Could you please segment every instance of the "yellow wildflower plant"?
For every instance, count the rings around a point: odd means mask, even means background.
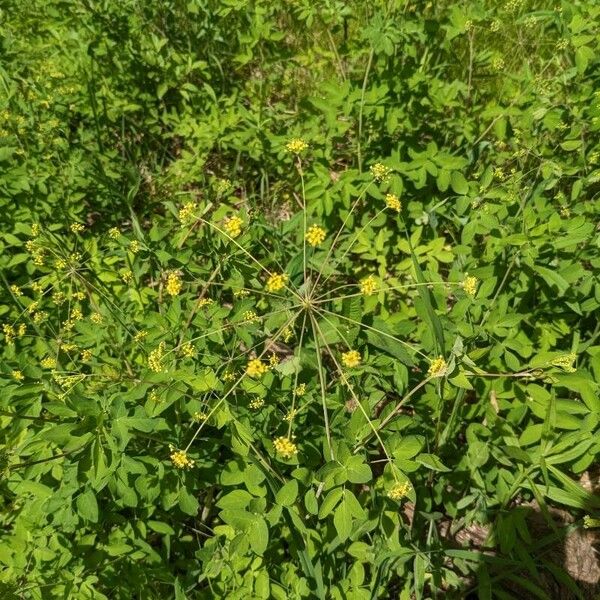
[[[269,371],[269,367],[259,359],[255,358],[250,360],[247,365],[246,370],[248,376],[257,378],[263,375]]]
[[[362,359],[360,352],[356,350],[351,350],[342,354],[341,358],[343,365],[349,368],[354,368],[358,367],[361,363]]]
[[[325,239],[326,235],[325,230],[321,227],[317,225],[313,225],[309,227],[305,237],[308,244],[313,247],[317,247],[322,244]]]
[[[173,296],[177,296],[181,292],[183,285],[179,271],[170,271],[167,275],[165,290],[168,295]]]
[[[471,297],[475,297],[479,281],[477,277],[466,274],[461,284],[461,286],[467,295]]]
[[[242,227],[244,223],[242,219],[238,216],[233,216],[225,219],[223,227],[224,231],[233,239],[239,237],[242,232]]]
[[[281,456],[286,459],[290,459],[298,453],[297,445],[288,437],[284,436],[279,436],[273,440],[273,445],[277,454]]]
[[[397,195],[391,194],[386,194],[385,199],[386,207],[399,213],[401,210],[401,203]]]
[[[391,499],[395,501],[399,501],[406,497],[412,488],[411,484],[407,481],[403,482],[404,483],[396,482],[388,492],[387,496]]]
[[[288,275],[284,273],[282,274],[272,274],[268,279],[266,284],[266,288],[267,292],[274,293],[281,291],[285,287],[288,280]]]
[[[370,296],[374,294],[378,291],[379,288],[376,277],[372,275],[370,275],[362,280],[361,280],[359,288],[360,287],[361,294],[366,296]]]
[[[292,153],[297,155],[305,151],[308,147],[308,143],[301,138],[294,138],[287,142],[285,147],[288,152]]]
[[[428,376],[433,378],[437,377],[441,377],[445,375],[447,371],[447,364],[445,360],[442,356],[440,356],[431,361],[430,366],[428,370]]]
[[[171,445],[170,448],[171,451],[170,458],[174,467],[178,469],[188,469],[194,467],[195,461],[190,458],[185,450],[177,449]]]

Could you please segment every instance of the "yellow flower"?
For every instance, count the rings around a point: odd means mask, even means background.
[[[430,365],[428,372],[428,377],[440,377],[445,375],[447,368],[447,364],[443,357],[439,355],[439,357],[433,360]]]
[[[31,225],[31,233],[32,237],[36,237],[40,235],[41,229],[40,225],[37,223],[35,223]]]
[[[188,202],[179,209],[178,213],[178,217],[179,221],[183,224],[188,224],[192,220],[197,207],[196,203],[192,202]]]
[[[477,291],[478,283],[479,281],[477,277],[466,274],[465,273],[465,277],[461,284],[461,286],[467,295],[472,296],[470,297],[475,297]]]
[[[99,313],[94,313],[90,316],[90,320],[95,324],[100,324],[103,322],[103,318],[101,314]]]
[[[185,450],[178,450],[171,446],[170,447],[171,453],[170,458],[174,466],[178,469],[192,468],[196,462],[189,458]]]
[[[18,329],[17,333],[18,337],[23,337],[25,334],[27,330],[27,328],[25,324],[23,323],[21,323],[18,328]]]
[[[384,182],[388,180],[392,170],[381,163],[376,163],[370,167],[371,173],[376,182]]]
[[[307,149],[308,145],[306,141],[300,138],[296,138],[289,140],[285,147],[288,152],[295,154],[299,154]]]
[[[343,365],[349,368],[354,368],[359,366],[362,360],[361,355],[358,351],[354,350],[349,351],[342,354],[342,361]]]
[[[316,225],[312,225],[308,230],[305,237],[306,240],[310,246],[315,247],[319,246],[325,240],[326,234],[325,230],[321,227]]]
[[[164,368],[162,364],[162,360],[165,353],[166,345],[164,341],[161,341],[159,346],[150,352],[148,356],[148,365],[149,369],[157,373],[163,372]]]
[[[12,374],[12,377],[17,381],[22,381],[24,378],[24,376],[20,370],[13,370],[11,374]]]
[[[288,278],[287,274],[272,274],[267,281],[266,288],[268,292],[277,292],[284,288],[287,282]]]
[[[372,275],[370,275],[362,280],[361,279],[360,286],[360,290],[363,295],[369,296],[374,294],[378,291],[378,286],[376,278]]]
[[[133,272],[131,271],[125,271],[127,272],[123,273],[121,277],[122,279],[125,284],[130,284],[133,280]]]
[[[142,331],[137,332],[132,340],[136,343],[140,343],[148,334],[148,332],[144,330],[140,330]]]
[[[176,296],[181,292],[182,286],[181,278],[179,273],[175,271],[170,271],[167,276],[167,281],[165,289],[167,294],[171,296]]]
[[[55,368],[57,363],[56,359],[51,357],[45,357],[41,362],[41,366],[44,368]]]
[[[256,358],[249,361],[246,368],[246,372],[249,376],[254,377],[259,377],[265,374],[269,370],[268,366],[263,363],[260,359]]]
[[[227,234],[232,238],[236,238],[240,235],[242,231],[243,221],[239,216],[233,216],[226,219],[224,223],[224,229]]]
[[[298,450],[296,444],[291,440],[287,437],[283,436],[279,436],[273,440],[273,444],[276,451],[279,454],[284,458],[288,459],[297,454]]]
[[[285,343],[288,343],[292,338],[294,334],[292,329],[288,327],[285,330],[283,333],[283,338]]]
[[[208,416],[206,413],[199,411],[195,411],[192,417],[195,422],[202,422],[207,420]]]
[[[92,354],[91,350],[87,349],[86,349],[81,352],[81,360],[84,362],[89,362],[92,358]]]
[[[227,371],[222,375],[222,380],[225,382],[231,381],[235,380],[236,377],[234,373]]]
[[[112,227],[114,228],[110,228],[108,232],[108,236],[112,239],[118,239],[120,235],[120,232],[118,228],[116,227]]]
[[[394,210],[399,213],[401,210],[401,203],[397,195],[391,194],[387,194],[385,197],[386,206],[391,209]]]
[[[14,327],[11,325],[7,324],[3,324],[3,326],[2,326],[5,339],[5,343],[10,344],[12,344],[14,339],[15,333]]]
[[[243,312],[243,320],[246,322],[253,322],[258,320],[258,317],[255,311],[250,310]]]
[[[22,296],[22,292],[18,285],[13,284],[13,285],[10,286],[10,289],[13,294],[14,295],[18,297],[18,296]]]
[[[202,308],[209,305],[213,304],[214,301],[210,298],[203,298],[198,301],[198,308]]]
[[[141,247],[141,246],[140,242],[136,240],[132,240],[129,244],[129,250],[134,254],[138,253]]]
[[[395,501],[398,501],[405,497],[411,489],[411,485],[407,480],[403,483],[396,482],[387,494],[389,498]]]
[[[264,406],[264,399],[260,398],[256,398],[249,402],[249,407],[254,410],[257,410]]]
[[[70,228],[71,232],[76,233],[80,233],[85,230],[85,226],[79,223],[71,223]]]
[[[269,363],[270,367],[274,367],[279,364],[280,360],[278,356],[276,354],[272,353],[271,353],[269,357]]]
[[[196,350],[194,345],[190,342],[186,342],[181,346],[180,351],[180,353],[183,357],[188,358],[193,358],[195,354]]]
[[[297,396],[303,396],[306,392],[306,384],[304,383],[302,383],[295,388],[294,393]]]

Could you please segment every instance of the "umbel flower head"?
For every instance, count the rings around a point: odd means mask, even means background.
[[[288,278],[287,274],[283,273],[284,274],[272,274],[267,281],[266,288],[268,292],[277,292],[284,288],[287,282]]]
[[[467,295],[474,297],[476,294],[479,280],[474,276],[470,276],[467,274],[465,274],[465,277],[462,282],[461,286]]]
[[[398,501],[405,497],[411,490],[411,485],[408,481],[402,482],[404,483],[397,482],[389,491],[387,495],[391,500]]]
[[[362,280],[361,279],[360,286],[360,290],[363,295],[369,296],[374,294],[378,291],[378,286],[376,278],[372,275],[370,275]]]
[[[397,195],[391,194],[387,194],[385,197],[386,206],[390,209],[395,211],[399,213],[401,209],[401,203]]]
[[[384,182],[388,180],[392,170],[381,163],[376,163],[370,167],[371,174],[376,182]]]
[[[440,356],[433,360],[430,365],[428,372],[428,377],[441,377],[445,375],[447,370],[447,364],[445,360],[442,356]]]
[[[309,147],[306,141],[300,138],[294,138],[287,142],[285,147],[288,152],[295,154],[299,154],[304,151]]]
[[[273,440],[273,444],[276,452],[284,458],[288,459],[297,454],[298,452],[296,444],[289,438],[284,436],[279,436]]]
[[[307,242],[310,246],[315,247],[319,246],[325,240],[326,234],[325,230],[321,227],[317,225],[312,225],[308,230],[306,234],[305,238]]]
[[[166,287],[165,289],[167,294],[171,296],[175,296],[179,294],[182,288],[182,284],[181,279],[179,273],[175,271],[168,272],[167,279]]]
[[[192,468],[196,462],[189,458],[186,451],[177,449],[170,445],[171,455],[170,453],[170,458],[174,466],[178,469]]]
[[[269,367],[259,359],[256,358],[249,361],[246,368],[246,373],[251,377],[259,377],[265,374],[269,369]]]
[[[354,368],[359,366],[361,362],[361,355],[358,351],[354,350],[349,351],[342,354],[342,361],[343,365],[349,368]]]
[[[226,219],[224,223],[224,229],[227,234],[232,238],[238,238],[242,231],[243,221],[239,216],[233,216]]]

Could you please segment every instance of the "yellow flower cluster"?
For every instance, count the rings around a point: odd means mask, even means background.
[[[477,291],[478,283],[479,281],[477,277],[466,274],[465,273],[465,277],[461,284],[461,286],[467,295],[472,296],[470,297],[475,297]]]
[[[306,141],[300,138],[294,138],[287,143],[285,147],[288,152],[295,154],[299,154],[307,149],[308,145]]]
[[[178,217],[179,221],[183,224],[187,224],[192,221],[195,212],[197,208],[196,203],[192,202],[188,202],[179,209],[178,213]]]
[[[182,287],[182,283],[181,278],[179,272],[172,271],[167,274],[167,282],[165,288],[167,294],[171,296],[177,296],[181,291]]]
[[[428,370],[428,377],[441,377],[445,375],[447,368],[447,364],[443,357],[440,356],[432,361]]]
[[[108,232],[108,236],[112,239],[118,239],[120,236],[120,232],[118,228],[116,227],[111,227]]]
[[[287,282],[288,278],[287,274],[283,273],[284,274],[272,274],[267,281],[266,288],[267,292],[277,292],[284,288]]]
[[[290,438],[283,436],[279,436],[273,440],[273,444],[276,451],[279,454],[284,458],[288,459],[297,454],[298,450],[296,445]]]
[[[250,310],[243,312],[243,320],[246,322],[254,322],[258,320],[258,317],[255,311]]]
[[[255,377],[259,377],[265,374],[270,368],[259,359],[256,358],[249,361],[246,368],[246,372],[248,376]]]
[[[195,355],[196,350],[194,344],[188,341],[183,344],[180,349],[180,354],[185,358],[193,358]]]
[[[19,370],[13,370],[12,373],[11,372],[13,378],[17,381],[21,381],[25,378],[24,377],[23,373]]]
[[[18,285],[14,284],[10,286],[11,293],[12,292],[16,297],[22,296],[22,292]]]
[[[392,170],[381,163],[376,163],[370,167],[371,173],[376,182],[384,182],[388,180]]]
[[[376,293],[378,289],[377,279],[372,275],[370,275],[362,280],[361,279],[360,286],[360,290],[363,295],[370,296]]]
[[[41,361],[41,365],[43,368],[47,368],[51,369],[56,367],[57,362],[55,358],[50,357],[46,357]]]
[[[89,362],[92,358],[92,354],[91,350],[87,349],[86,349],[81,352],[81,360],[84,362]]]
[[[90,317],[90,319],[93,323],[98,325],[102,323],[103,322],[103,318],[101,314],[99,313],[93,313]]]
[[[386,206],[391,209],[399,213],[401,210],[401,203],[397,195],[391,194],[387,194],[385,197]]]
[[[148,356],[148,366],[151,371],[158,373],[163,372],[164,368],[162,364],[162,360],[165,353],[166,345],[164,341],[161,341],[159,346],[150,352]]]
[[[243,221],[239,216],[233,216],[226,219],[224,223],[224,229],[227,234],[232,238],[236,238],[240,235],[242,231]]]
[[[359,366],[362,360],[361,355],[358,351],[354,350],[350,350],[350,351],[343,353],[341,357],[343,365],[349,368],[354,368]]]
[[[207,420],[208,416],[206,413],[199,411],[195,411],[192,417],[195,422],[202,422]]]
[[[79,223],[73,223],[70,225],[70,229],[72,233],[80,233],[84,231],[85,230],[85,226]]]
[[[280,361],[279,357],[274,353],[271,353],[269,357],[269,365],[270,367],[274,367],[278,365]]]
[[[302,383],[295,388],[294,393],[295,395],[299,397],[303,396],[306,392],[306,384]]]
[[[185,450],[178,450],[171,446],[170,447],[171,451],[170,458],[174,466],[178,469],[192,468],[196,462],[189,458]]]
[[[263,398],[256,398],[251,401],[250,400],[249,406],[251,409],[256,410],[261,409],[264,404],[265,403]]]
[[[138,253],[141,248],[141,246],[140,242],[136,240],[132,240],[129,244],[129,250],[134,254]]]
[[[389,491],[387,495],[391,500],[398,501],[405,497],[411,489],[411,484],[407,481],[401,483],[397,482]]]
[[[210,305],[213,304],[214,301],[210,298],[203,298],[198,301],[198,308],[202,308]]]
[[[325,240],[326,234],[325,230],[321,227],[317,225],[312,225],[308,230],[305,236],[306,241],[310,246],[315,247],[319,246]]]

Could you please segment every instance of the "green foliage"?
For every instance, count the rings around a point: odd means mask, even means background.
[[[0,590],[4,597],[31,599],[229,598],[322,599],[510,597],[511,591],[543,598],[547,574],[580,598],[576,580],[547,554],[571,532],[600,515],[600,498],[581,483],[600,453],[600,236],[598,232],[600,164],[599,7],[590,0],[563,0],[553,9],[539,0],[431,2],[136,0],[7,0],[2,9],[0,168],[1,360]],[[549,516],[557,507],[569,512],[575,524],[558,529]],[[455,533],[483,527],[484,539],[461,543]],[[548,521],[544,535],[532,529],[532,505]]]

